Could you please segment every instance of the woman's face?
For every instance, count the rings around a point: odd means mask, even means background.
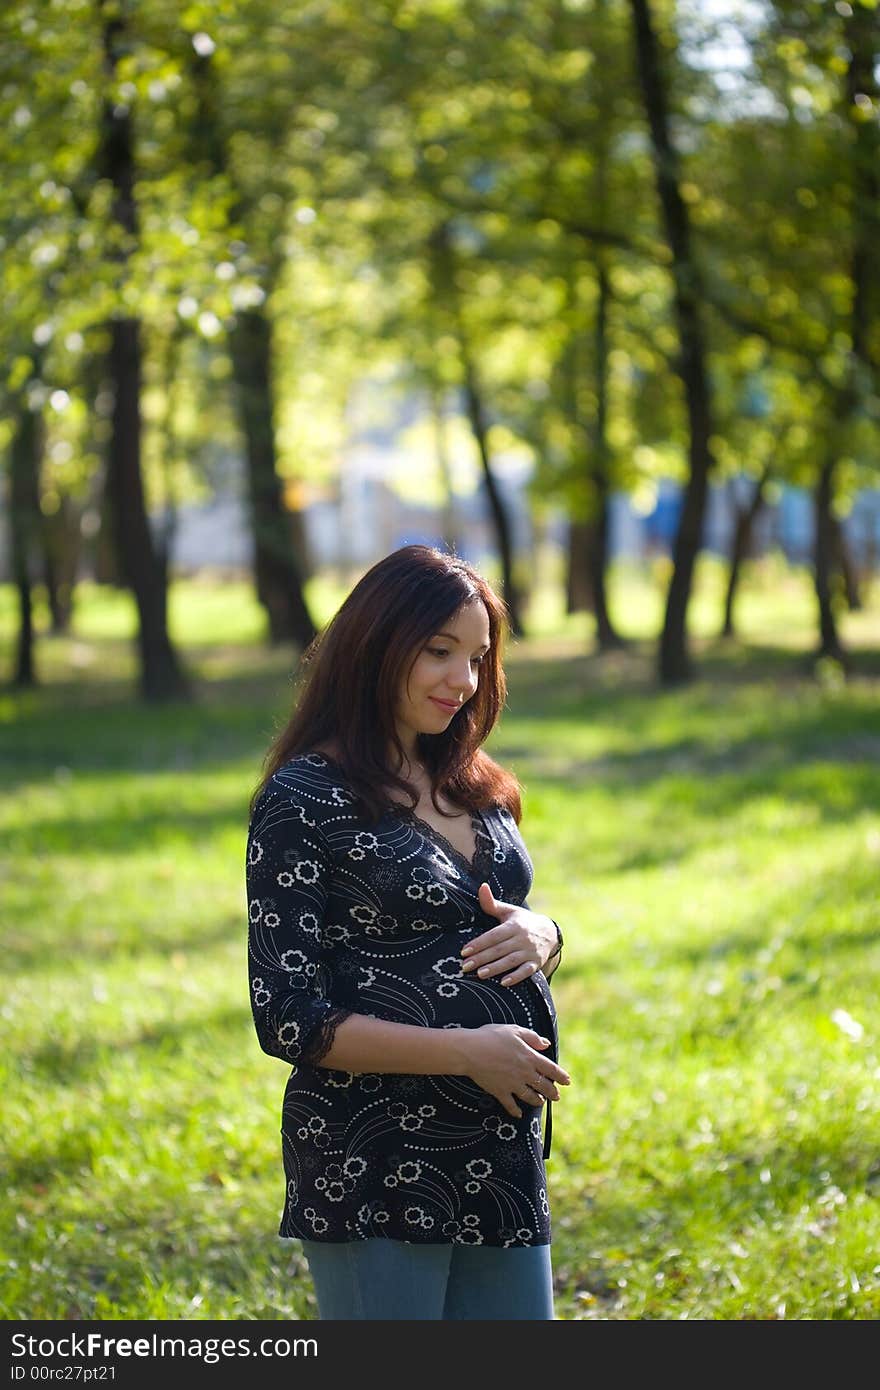
[[[451,618],[443,622],[441,630],[431,635],[418,654],[398,697],[395,713],[398,732],[405,747],[411,748],[417,734],[440,734],[446,729],[459,708],[471,698],[477,690],[480,665],[490,646],[490,629],[488,613],[482,601],[476,600],[462,608]]]

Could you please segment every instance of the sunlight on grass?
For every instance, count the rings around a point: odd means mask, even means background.
[[[559,1004],[563,1060],[575,1080],[556,1108],[549,1167],[558,1318],[864,1319],[880,1316],[880,1058],[875,987],[880,957],[880,734],[877,678],[865,673],[842,686],[809,679],[797,657],[813,643],[813,605],[805,577],[753,567],[741,593],[741,641],[716,643],[722,574],[703,565],[693,622],[702,660],[694,683],[673,693],[655,688],[652,640],[661,590],[650,574],[616,573],[615,616],[633,642],[625,652],[591,656],[587,615],[565,616],[551,587],[540,591],[530,636],[511,646],[508,707],[490,747],[524,784],[523,831],[537,870],[530,903],[561,921],[567,945],[552,987]],[[91,588],[79,594],[74,637],[39,643],[44,689],[0,697],[0,745],[8,793],[0,803],[0,894],[7,987],[0,1014],[4,1244],[0,1316],[15,1318],[314,1318],[315,1303],[302,1252],[274,1241],[282,1197],[278,1132],[285,1068],[258,1050],[246,989],[244,859],[247,804],[270,733],[290,704],[292,652],[260,646],[261,616],[248,585],[203,583],[174,586],[171,623],[197,681],[197,703],[152,710],[132,703],[131,606],[122,596]],[[877,611],[846,615],[849,641],[878,645]],[[325,579],[309,591],[316,611],[328,618],[345,590]],[[0,623],[8,656],[13,613],[9,590],[0,591]]]

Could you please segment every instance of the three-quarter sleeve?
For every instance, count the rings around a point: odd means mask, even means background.
[[[262,1050],[295,1066],[300,1060],[317,1064],[331,1047],[336,1027],[351,1011],[336,1005],[326,994],[327,971],[324,962],[324,918],[332,860],[323,832],[291,788],[270,782],[254,807],[247,838],[248,964],[252,1011],[257,1036]]]

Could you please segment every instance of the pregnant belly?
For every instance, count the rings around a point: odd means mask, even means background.
[[[514,986],[502,986],[498,979],[480,980],[461,972],[461,961],[459,956],[443,956],[429,964],[405,973],[388,962],[357,966],[357,973],[343,972],[334,982],[333,1001],[360,1013],[371,1014],[387,1020],[437,1028],[475,1028],[491,1023],[514,1024],[531,1029],[551,1039],[553,1059],[558,1054],[556,1012],[549,986],[540,972]]]

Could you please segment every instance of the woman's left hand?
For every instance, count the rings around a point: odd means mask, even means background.
[[[475,972],[482,978],[490,978],[502,974],[501,985],[510,986],[529,978],[546,964],[555,950],[557,938],[555,925],[550,918],[522,907],[495,899],[488,884],[484,882],[480,886],[478,896],[479,905],[486,914],[498,918],[499,923],[472,940],[462,950],[464,972]]]

